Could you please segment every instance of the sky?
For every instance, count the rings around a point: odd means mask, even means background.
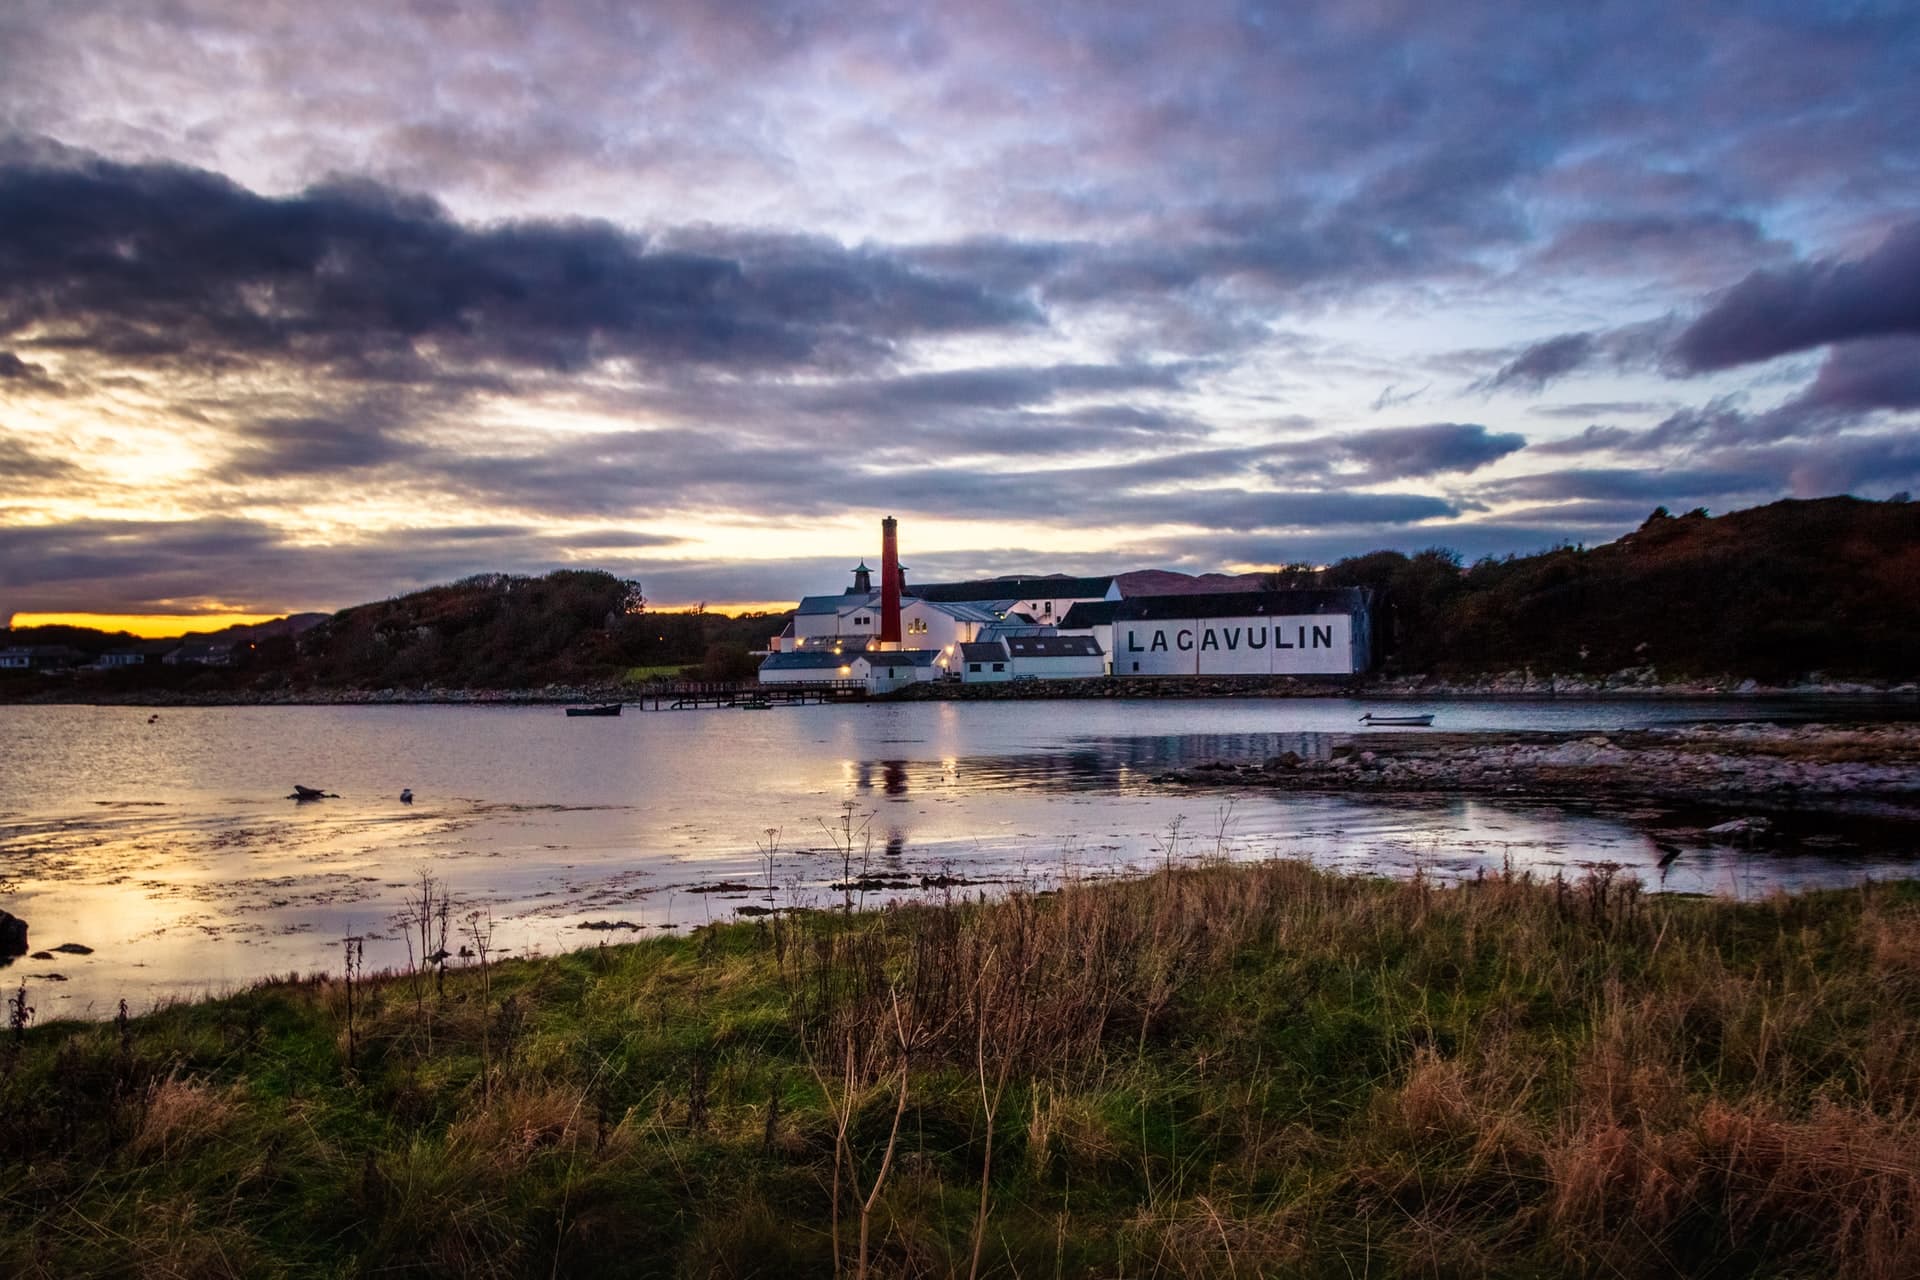
[[[588,566],[639,579],[655,605],[767,606],[842,587],[892,513],[917,580],[1029,571],[1232,570],[1437,544],[1473,558],[1613,539],[1660,506],[1717,510],[1841,492],[1882,499],[1920,483],[1920,8],[1910,3],[1417,3],[1392,0],[1227,4],[606,0],[11,0],[0,8],[0,615],[257,616],[341,607],[476,573]]]

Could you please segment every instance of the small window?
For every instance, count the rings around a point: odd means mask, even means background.
[[[992,670],[995,672],[1001,672],[1005,670],[1005,664],[1000,662],[992,663]]]
[[[976,663],[970,663],[968,668],[971,673],[981,673],[982,667],[980,663],[974,662]]]
[[[1132,664],[1132,668],[1133,672],[1138,672],[1140,669],[1140,665],[1138,661],[1134,661]]]
[[[1042,611],[1043,615],[1050,615],[1052,612],[1052,601],[1047,601],[1043,606]]]

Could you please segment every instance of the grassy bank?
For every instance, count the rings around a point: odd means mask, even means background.
[[[1211,868],[968,907],[770,920],[556,957],[362,981],[293,980],[116,1024],[35,1026],[0,1043],[0,1272],[10,1275],[832,1275],[1005,1275],[1911,1275],[1920,1270],[1920,890],[1904,884],[1743,904],[1645,897],[1614,880],[1552,885],[1499,877],[1455,888],[1328,876],[1296,863]]]

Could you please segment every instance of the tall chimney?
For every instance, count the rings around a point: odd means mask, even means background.
[[[900,612],[901,580],[897,540],[897,520],[890,516],[882,520],[883,547],[882,552],[880,626],[879,639],[882,644],[899,645],[902,639],[902,629]]]

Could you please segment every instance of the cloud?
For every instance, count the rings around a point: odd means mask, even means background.
[[[1634,432],[1618,427],[1593,424],[1575,436],[1553,441],[1533,443],[1530,447],[1532,455],[1567,456],[1627,447],[1635,443],[1638,438]]]
[[[1875,250],[1851,261],[1825,257],[1784,269],[1756,271],[1725,293],[1678,335],[1672,353],[1682,370],[1696,373],[1739,366],[1828,344],[1866,338],[1920,334],[1920,222],[1910,222],[1893,230]]]
[[[634,552],[674,545],[673,538],[607,529],[588,532],[587,544],[618,543],[603,556],[585,560],[549,531],[513,525],[384,530],[325,546],[298,539],[264,521],[211,518],[186,521],[79,520],[0,528],[0,588],[16,607],[42,611],[171,612],[203,605],[232,603],[243,589],[246,603],[262,611],[296,612],[326,601],[338,607],[487,571],[538,573],[561,567],[598,567],[629,576],[640,561]]]
[[[423,358],[436,368],[501,366],[576,373],[616,359],[737,369],[840,366],[874,361],[915,336],[1031,328],[1042,320],[1030,302],[913,267],[884,252],[797,234],[694,232],[654,241],[599,221],[529,220],[479,226],[460,223],[430,199],[363,182],[333,183],[280,199],[258,195],[212,173],[176,165],[126,165],[91,159],[0,168],[0,333],[34,332],[37,344],[130,360],[230,363],[265,356],[351,375]]]
[[[1489,390],[1515,386],[1538,391],[1552,381],[1585,365],[1595,352],[1595,339],[1592,333],[1577,332],[1559,335],[1534,344],[1499,369],[1481,384]]]
[[[43,366],[25,361],[12,352],[0,351],[0,381],[24,381],[33,380],[43,377],[45,373]]]
[[[23,441],[0,434],[0,482],[5,482],[9,496],[16,496],[31,481],[37,486],[44,482],[68,480],[78,475],[78,468],[67,460],[51,456]]]

